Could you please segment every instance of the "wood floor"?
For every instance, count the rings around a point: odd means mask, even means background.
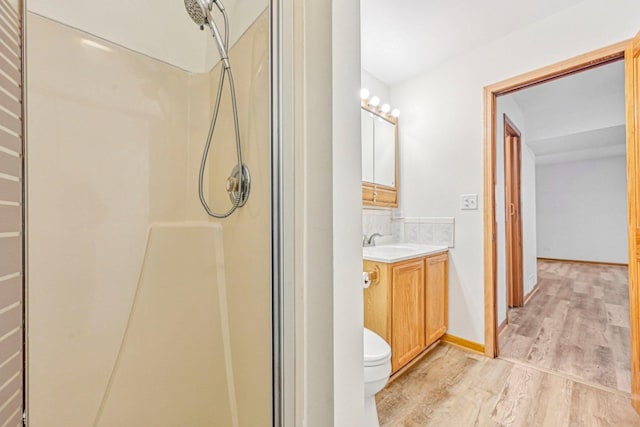
[[[630,400],[626,393],[606,391],[564,377],[503,359],[491,359],[442,343],[402,376],[390,384],[376,396],[381,426],[438,426],[455,427],[478,426],[542,426],[546,427],[567,426],[640,426],[640,418],[631,407]]]
[[[630,392],[630,357],[629,306],[627,268],[623,267],[540,261],[538,265],[538,290],[526,305],[509,311],[509,324],[499,338],[499,356],[577,377],[607,387]]]

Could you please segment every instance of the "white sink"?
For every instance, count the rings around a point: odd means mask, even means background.
[[[363,258],[366,260],[387,263],[393,263],[414,258],[431,255],[448,251],[448,247],[444,246],[404,243],[392,244],[369,247],[363,247]]]

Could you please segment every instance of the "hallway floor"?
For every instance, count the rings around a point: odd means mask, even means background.
[[[509,324],[500,336],[499,355],[504,358],[533,365],[537,367],[566,374],[603,387],[630,392],[630,347],[628,280],[626,267],[583,264],[578,263],[538,261],[538,290],[524,307],[509,309]]]
[[[455,427],[478,426],[542,426],[546,427],[567,426],[640,426],[640,418],[632,408],[628,394],[591,385],[561,375],[538,369],[526,364],[502,359],[492,359],[446,344],[441,344],[377,395],[377,402],[381,426],[447,426]]]

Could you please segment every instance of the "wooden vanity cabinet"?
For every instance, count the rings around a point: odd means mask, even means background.
[[[379,279],[364,290],[364,323],[367,328],[375,332],[390,344],[392,351],[392,373],[395,373],[412,361],[446,333],[447,328],[448,284],[448,254],[444,253],[426,257],[422,257],[391,264],[364,260],[363,271],[377,271]]]

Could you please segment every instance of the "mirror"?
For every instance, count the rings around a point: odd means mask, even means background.
[[[363,199],[364,204],[380,206],[397,207],[397,119],[370,109],[363,104],[361,111],[362,161]]]
[[[374,121],[373,119],[374,115],[365,109],[361,109],[361,126],[362,148],[362,181],[373,183],[374,181]]]
[[[395,187],[396,171],[395,172],[396,162],[396,126],[380,117],[374,119],[374,179],[374,183],[390,187]]]

